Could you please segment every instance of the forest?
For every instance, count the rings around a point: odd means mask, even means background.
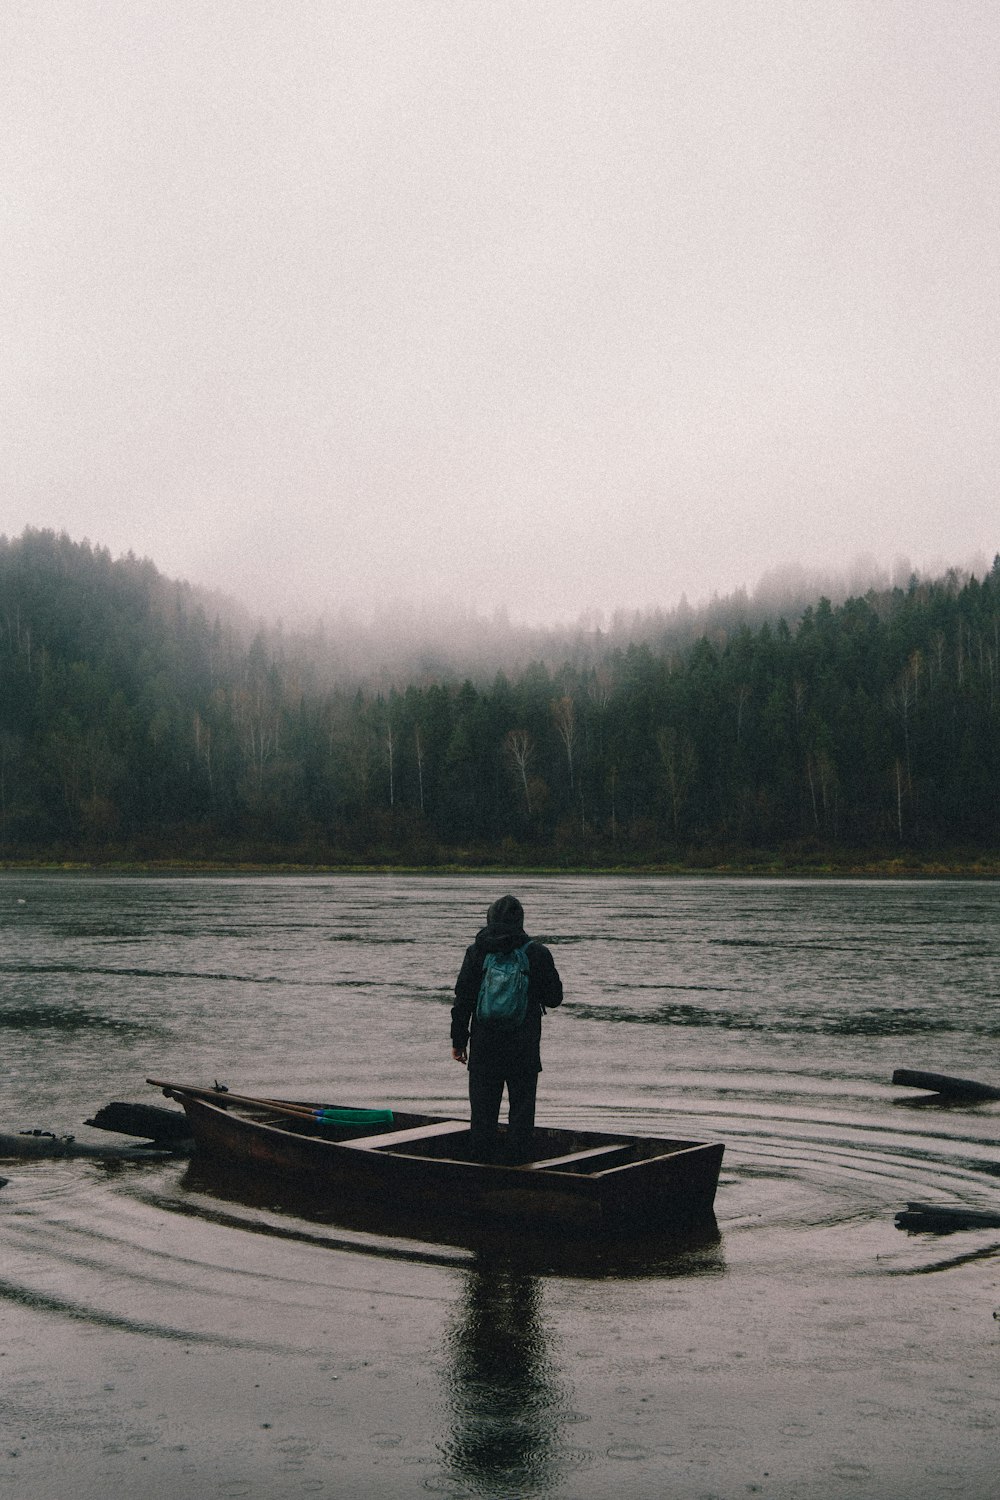
[[[628,635],[595,627],[531,637],[532,658],[509,646],[468,672],[442,658],[378,667],[371,644],[365,667],[349,666],[334,626],[297,632],[252,621],[230,601],[164,577],[150,560],[122,557],[49,531],[28,530],[17,539],[0,538],[0,861],[330,867],[692,868],[861,868],[878,861],[976,868],[1000,851],[1000,555],[982,578],[953,571],[831,602],[823,596],[771,619],[751,612],[742,596],[700,615],[686,608]]]

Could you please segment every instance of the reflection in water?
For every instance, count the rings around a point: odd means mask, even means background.
[[[718,1275],[726,1269],[715,1219],[681,1235],[634,1244],[630,1254],[624,1244],[563,1245],[561,1254],[525,1253],[524,1245],[495,1241],[489,1248],[479,1247],[474,1264],[464,1272],[464,1295],[445,1337],[446,1378],[453,1433],[442,1453],[455,1477],[489,1495],[524,1496],[552,1491],[581,1457],[566,1441],[566,1428],[577,1420],[544,1314],[545,1272],[601,1278],[685,1278]]]
[[[577,1419],[544,1310],[547,1283],[551,1277],[617,1281],[718,1276],[726,1269],[715,1218],[676,1234],[614,1239],[532,1235],[525,1227],[492,1230],[407,1218],[370,1206],[352,1211],[321,1196],[312,1197],[267,1174],[227,1172],[197,1159],[188,1166],[173,1191],[146,1196],[156,1207],[259,1234],[379,1259],[449,1267],[459,1276],[459,1301],[443,1336],[449,1436],[441,1449],[444,1464],[455,1480],[482,1493],[499,1496],[541,1495],[558,1488],[581,1460],[566,1434]]]
[[[548,1491],[559,1483],[565,1465],[560,1456],[562,1424],[569,1418],[565,1392],[554,1365],[542,1314],[542,1282],[504,1260],[480,1256],[474,1268],[465,1273],[462,1301],[446,1338],[448,1361],[446,1375],[453,1428],[443,1453],[447,1464],[459,1479],[491,1494],[524,1495]]]
[[[502,1264],[510,1275],[619,1280],[709,1275],[725,1270],[718,1225],[713,1213],[673,1231],[661,1230],[625,1235],[573,1234],[531,1229],[523,1223],[488,1225],[364,1198],[331,1200],[330,1190],[293,1182],[256,1164],[249,1170],[195,1156],[177,1182],[178,1193],[147,1196],[164,1210],[220,1221],[219,1201],[265,1212],[238,1219],[241,1226],[253,1232],[276,1237],[308,1239],[340,1249],[349,1243],[352,1250],[378,1257],[456,1265],[458,1251],[464,1260],[473,1255],[476,1265]],[[349,1241],[330,1234],[318,1238],[302,1230],[301,1220],[355,1237]]]

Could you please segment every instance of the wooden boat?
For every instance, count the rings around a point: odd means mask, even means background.
[[[617,1233],[679,1227],[711,1217],[724,1144],[537,1127],[533,1160],[520,1166],[484,1165],[470,1160],[471,1135],[467,1121],[393,1110],[391,1124],[353,1118],[353,1112],[315,1103],[257,1098],[220,1090],[148,1079],[184,1107],[199,1156],[240,1171],[266,1171],[329,1198],[330,1206],[359,1204],[481,1222],[515,1222]]]

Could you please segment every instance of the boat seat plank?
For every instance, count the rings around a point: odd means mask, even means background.
[[[374,1150],[395,1147],[443,1136],[466,1133],[470,1130],[467,1122],[447,1120],[427,1125],[406,1128],[381,1134],[347,1140],[339,1143],[343,1147],[358,1150]]]
[[[608,1158],[627,1155],[632,1148],[630,1143],[616,1143],[603,1145],[570,1153],[557,1157],[526,1163],[527,1170],[555,1169],[603,1157]]]

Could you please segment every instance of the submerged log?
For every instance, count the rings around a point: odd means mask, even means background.
[[[149,1139],[161,1146],[190,1145],[191,1133],[184,1111],[140,1103],[112,1102],[99,1109],[93,1117],[85,1122],[88,1126],[121,1134]]]
[[[898,1228],[924,1232],[947,1233],[963,1230],[987,1229],[1000,1228],[1000,1212],[968,1208],[958,1205],[925,1204],[912,1202],[896,1214],[896,1224]]]
[[[81,1142],[70,1136],[59,1137],[48,1131],[31,1131],[14,1134],[0,1132],[0,1158],[64,1158],[85,1157],[94,1159],[144,1161],[159,1160],[179,1154],[174,1150],[151,1145],[145,1147],[96,1144]]]
[[[0,1158],[62,1159],[80,1157],[98,1160],[148,1161],[190,1155],[194,1147],[185,1115],[181,1110],[140,1104],[114,1102],[99,1109],[93,1118],[84,1122],[89,1126],[141,1138],[143,1144],[95,1143],[80,1141],[71,1135],[58,1136],[52,1131],[39,1129],[0,1133]]]
[[[949,1098],[976,1100],[1000,1100],[1000,1088],[969,1080],[960,1079],[937,1073],[906,1069],[896,1069],[891,1077],[894,1085],[907,1086],[927,1090]]]

